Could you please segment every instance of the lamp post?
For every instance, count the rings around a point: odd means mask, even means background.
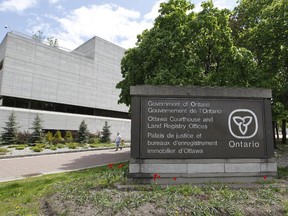
[[[11,28],[7,25],[5,25],[5,28],[9,30],[11,32],[12,32]]]

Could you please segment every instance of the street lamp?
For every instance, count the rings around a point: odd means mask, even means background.
[[[9,30],[11,33],[12,31],[8,25],[5,25],[5,28]]]

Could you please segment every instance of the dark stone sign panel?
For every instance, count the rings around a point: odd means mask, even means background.
[[[263,114],[264,105],[263,100],[251,99],[225,99],[193,98],[145,97],[141,97],[141,112],[140,117],[141,121],[140,130],[140,158],[152,158],[157,159],[173,158],[177,159],[220,158],[262,158],[266,156],[265,129],[264,112]]]

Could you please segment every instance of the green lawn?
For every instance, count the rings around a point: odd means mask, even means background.
[[[253,215],[288,215],[288,168],[283,168],[279,169],[280,179],[265,184],[261,184],[261,188],[249,189],[243,189],[233,190],[224,185],[199,187],[191,185],[172,186],[161,188],[156,183],[149,186],[143,186],[137,187],[131,190],[120,190],[115,187],[115,182],[123,185],[128,184],[126,176],[128,172],[128,163],[105,166],[79,171],[48,175],[3,183],[0,183],[0,215],[38,215],[42,214],[47,215],[116,215],[114,214],[124,215],[130,213],[130,215],[141,215],[154,212],[157,215]]]

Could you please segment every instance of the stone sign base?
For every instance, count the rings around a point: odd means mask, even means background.
[[[192,183],[196,184],[205,183],[239,183],[256,182],[272,180],[277,174],[277,164],[273,158],[268,159],[130,159],[129,172],[129,177],[134,183],[148,184],[157,182],[159,184],[179,184]]]

